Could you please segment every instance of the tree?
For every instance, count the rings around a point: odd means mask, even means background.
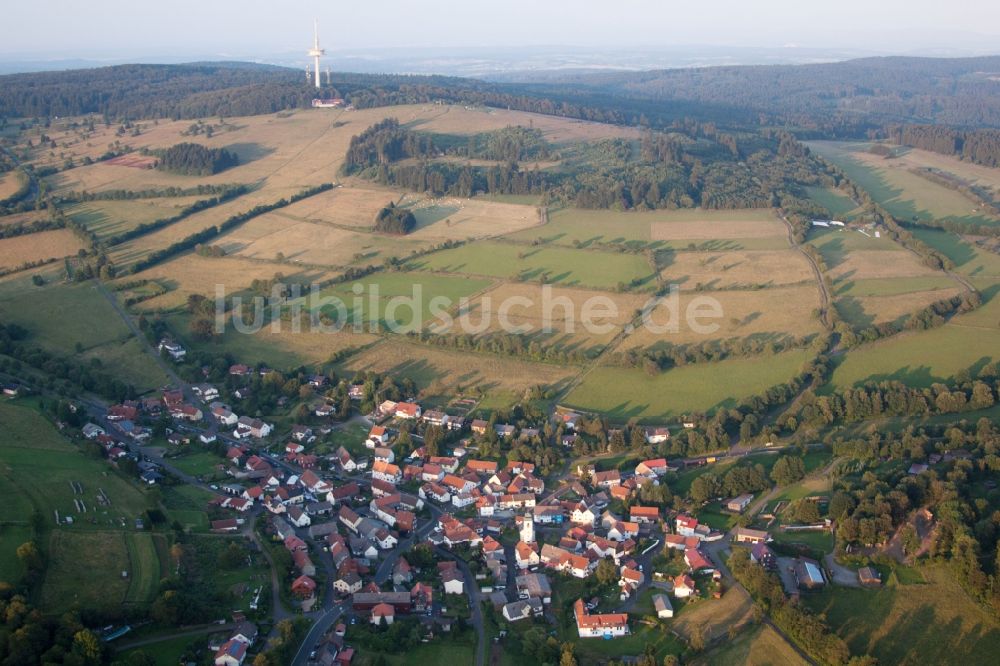
[[[102,652],[100,641],[90,630],[84,629],[75,634],[73,638],[73,652],[84,658],[86,662],[96,664],[100,663]]]
[[[776,462],[770,474],[772,480],[779,486],[789,485],[802,479],[805,474],[804,463],[802,458],[795,456],[782,456]]]
[[[28,571],[37,571],[43,569],[43,562],[41,554],[36,544],[32,540],[22,544],[17,548],[16,553],[19,560]]]
[[[561,654],[559,666],[577,666],[577,661],[574,655],[574,645],[570,643],[563,643],[561,649]]]
[[[696,652],[701,652],[705,647],[706,643],[703,629],[701,626],[695,625],[692,629],[689,639],[689,645],[692,650]]]
[[[613,560],[609,557],[605,557],[599,562],[595,572],[597,580],[602,584],[611,584],[617,581],[619,576],[617,568]]]

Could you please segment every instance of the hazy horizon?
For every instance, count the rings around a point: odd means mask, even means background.
[[[311,0],[297,4],[293,12],[269,2],[225,0],[203,3],[184,0],[137,10],[134,2],[99,0],[84,4],[44,0],[7,6],[0,34],[0,61],[41,63],[61,61],[116,62],[177,62],[204,59],[241,59],[304,65],[314,17],[319,20],[321,46],[328,50],[330,65],[346,59],[385,58],[394,68],[407,70],[406,49],[413,49],[412,58],[425,60],[441,50],[486,49],[512,57],[517,50],[561,50],[569,54],[629,51],[634,63],[624,67],[673,66],[661,53],[699,52],[710,60],[716,52],[766,61],[806,62],[885,54],[970,55],[1000,52],[1000,27],[984,33],[983,26],[1000,26],[1000,3],[966,1],[944,5],[923,0],[890,0],[878,4],[852,0],[818,7],[785,0],[763,0],[754,3],[714,0],[694,6],[671,6],[644,0],[624,0],[610,13],[606,4],[585,0],[542,3],[511,0],[499,12],[480,8],[455,12],[450,3],[434,0],[416,4],[397,0],[339,5]],[[421,62],[414,71],[433,71],[433,63]],[[586,66],[600,66],[600,56],[594,56]],[[528,68],[539,68],[544,62],[533,62]],[[691,64],[705,64],[693,57]]]

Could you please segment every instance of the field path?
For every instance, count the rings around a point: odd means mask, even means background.
[[[829,313],[832,306],[832,299],[823,276],[822,272],[811,255],[804,250],[794,237],[794,230],[791,224],[783,214],[778,214],[784,225],[785,223],[788,242],[790,246],[804,256],[808,262],[813,272],[820,291],[823,324],[829,330],[833,330],[833,325]]]

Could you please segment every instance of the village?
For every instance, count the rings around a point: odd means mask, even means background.
[[[716,462],[715,456],[691,460],[644,459],[631,467],[607,469],[582,461],[544,479],[532,462],[476,458],[480,443],[490,438],[510,443],[538,437],[540,424],[519,427],[422,408],[418,402],[383,400],[371,414],[350,416],[347,422],[367,428],[365,442],[317,455],[318,444],[346,423],[334,420],[338,407],[322,398],[311,406],[310,424],[294,424],[284,433],[258,418],[238,415],[221,399],[228,390],[235,400],[248,391],[243,380],[269,370],[236,364],[229,368],[229,390],[205,383],[163,390],[160,396],[114,405],[82,427],[82,435],[100,444],[112,462],[135,457],[142,482],[156,485],[167,475],[211,491],[212,533],[252,535],[268,548],[286,550],[295,569],[273,593],[275,617],[302,614],[315,622],[294,663],[348,665],[362,647],[351,636],[365,637],[399,623],[417,625],[426,642],[471,625],[481,643],[487,642],[483,609],[507,627],[547,625],[557,632],[562,611],[571,611],[573,639],[625,637],[637,629],[634,610],[641,597],[651,604],[657,620],[670,621],[679,605],[719,598],[736,583],[724,564],[731,549],[746,549],[753,563],[780,574],[788,595],[820,588],[830,582],[819,562],[805,557],[779,557],[769,548],[770,532],[738,524],[730,530],[714,529],[690,514],[639,500],[671,473]],[[229,481],[206,483],[171,466],[171,451],[202,447],[225,452],[219,463]],[[240,609],[238,630],[224,642],[215,641],[215,665],[240,666],[257,648]],[[578,438],[579,413],[560,411],[550,417],[565,446]],[[152,419],[170,416],[166,451],[149,447]],[[722,510],[738,517],[750,510],[754,494],[721,499]],[[671,437],[670,428],[661,425],[640,430],[647,446],[664,445]],[[448,435],[449,451],[435,441],[433,453],[421,444],[431,427]],[[364,385],[350,384],[341,388],[356,406],[365,394]],[[318,393],[330,388],[326,377],[318,374],[307,381]],[[878,586],[878,573],[869,568],[861,584]],[[161,351],[177,359],[179,350],[166,343]],[[829,529],[829,521],[803,529]],[[413,449],[396,446],[404,438]]]

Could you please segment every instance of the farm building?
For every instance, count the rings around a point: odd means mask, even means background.
[[[725,507],[730,511],[738,513],[743,513],[753,500],[754,495],[750,494],[745,494],[728,500]]]
[[[652,598],[654,607],[658,618],[672,618],[674,613],[673,607],[667,596],[663,594],[655,594]]]
[[[733,542],[738,543],[755,544],[767,542],[770,537],[766,531],[741,527],[737,527],[733,533]]]
[[[800,558],[796,563],[793,570],[794,576],[799,587],[804,589],[811,590],[819,589],[825,586],[826,579],[817,561],[806,558]]]
[[[866,566],[858,570],[858,577],[859,581],[862,585],[876,587],[882,585],[881,576],[877,570],[870,566]]]

